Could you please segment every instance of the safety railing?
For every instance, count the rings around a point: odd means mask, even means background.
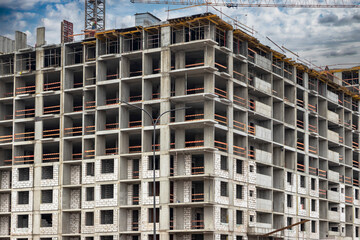
[[[309,167],[309,174],[316,176],[318,175],[318,169],[314,167],[310,167],[309,165],[308,169]]]
[[[339,143],[343,143],[344,141],[343,142],[343,137],[341,136],[339,136]]]
[[[297,127],[303,129],[304,129],[304,122],[300,120],[297,120]]]
[[[106,155],[117,155],[118,153],[118,148],[114,147],[115,148],[106,148],[105,151]]]
[[[0,136],[0,143],[6,143],[14,141],[13,140],[13,135],[2,135],[4,136]]]
[[[61,82],[53,82],[51,83],[45,83],[43,86],[43,90],[46,91],[51,91],[60,90],[61,86],[61,84],[60,86]]]
[[[346,196],[345,194],[345,202],[348,203],[353,203],[353,198],[350,196]]]
[[[352,178],[347,176],[344,176],[344,182],[347,184],[352,184]]]
[[[233,148],[234,155],[235,154],[239,156],[246,157],[246,148],[234,145]]]
[[[85,129],[85,134],[94,134],[95,132],[95,125],[88,125],[90,126],[86,126]]]
[[[83,82],[74,82],[73,87],[74,88],[78,88],[83,87]]]
[[[139,229],[139,222],[132,222],[132,231],[138,231]]]
[[[111,80],[118,79],[119,78],[119,74],[115,73],[117,74],[112,74],[106,75],[106,80]]]
[[[42,156],[42,160],[43,162],[50,161],[59,161],[60,157],[60,156],[59,152],[55,153],[44,153]]]
[[[196,167],[192,167],[192,173],[191,171],[192,175],[197,175],[206,173],[204,172],[204,168],[206,167],[202,166],[198,166]]]
[[[243,131],[245,132],[246,130],[246,124],[239,121],[233,120],[233,124],[234,128],[238,130]]]
[[[222,151],[227,151],[228,149],[228,145],[227,143],[215,140],[214,143],[215,147]]]
[[[13,160],[11,159],[6,159],[8,160],[3,160],[5,166],[6,165],[12,165]]]
[[[304,151],[304,143],[298,141],[297,144],[297,149]]]
[[[85,109],[87,110],[94,109],[96,106],[96,101],[88,101],[86,102],[85,103]]]
[[[160,99],[160,92],[155,92],[157,93],[152,93],[152,100]]]
[[[237,71],[233,70],[233,76],[234,78],[243,82],[247,81],[246,80],[246,76],[243,74]]]
[[[185,115],[185,121],[189,121],[202,120],[204,119],[204,114],[202,113],[200,114],[193,114]]]
[[[135,195],[132,197],[132,201],[133,205],[139,205],[140,199],[141,198],[137,195]]]
[[[317,107],[315,105],[309,104],[308,105],[308,109],[313,112],[317,112]]]
[[[255,101],[253,100],[249,100],[249,109],[255,111],[256,105],[255,106]]]
[[[48,130],[43,130],[43,138],[49,138],[47,137],[56,138],[60,136],[60,129],[50,129]]]
[[[18,163],[29,164],[34,162],[34,155],[25,155],[21,156],[15,156],[14,159],[14,163]]]
[[[297,106],[304,108],[304,101],[300,99],[297,99]]]
[[[142,126],[142,120],[138,120],[136,121],[129,121],[128,126],[129,128],[140,127]]]
[[[248,133],[254,135],[256,134],[256,127],[254,126],[248,125]]]
[[[359,186],[359,180],[357,179],[353,179],[353,185],[355,186]]]
[[[339,161],[343,161],[343,155],[339,154]]]
[[[57,105],[53,106],[43,107],[43,114],[56,114],[60,113],[60,105]]]
[[[138,179],[140,175],[140,171],[138,170],[136,171],[132,171],[132,178],[134,179]]]
[[[115,105],[119,103],[119,98],[115,98],[111,99],[106,99],[106,105]]]
[[[7,115],[5,115],[2,120],[12,120],[14,116],[11,114]]]
[[[327,198],[327,190],[323,189],[319,189],[319,197],[323,198]]]
[[[192,220],[191,223],[191,228],[194,229],[204,229],[204,220]]]
[[[64,130],[64,135],[67,136],[81,135],[82,133],[82,126],[76,126],[78,127],[74,127],[66,128]]]
[[[140,153],[141,151],[141,145],[137,146],[129,146],[129,153]]]
[[[95,150],[85,150],[84,153],[84,158],[87,159],[94,158],[95,156]]]
[[[222,125],[223,125],[227,126],[228,124],[228,118],[219,114],[214,114],[214,119]]]
[[[297,170],[301,172],[305,172],[305,165],[303,164],[297,163]]]
[[[9,97],[13,97],[14,95],[14,93],[12,92],[6,92],[5,94],[4,92],[4,96],[5,98]]]
[[[202,147],[204,146],[204,140],[196,140],[194,141],[185,141],[185,148],[189,148]]]
[[[325,170],[318,169],[318,176],[320,177],[327,178],[327,171]]]
[[[172,193],[170,193],[170,203],[173,203],[174,201],[174,194]]]
[[[316,133],[317,133],[317,127],[314,125],[309,124],[308,126],[309,132]]]
[[[236,95],[234,95],[233,98],[234,103],[240,105],[244,107],[246,107],[246,99],[238,96]]]
[[[170,220],[170,230],[173,230],[174,228],[174,220]],[[173,203],[173,198],[172,201],[169,202]],[[171,201],[171,196],[170,199]]]
[[[136,96],[130,96],[129,98],[129,102],[137,102],[142,100],[142,95],[138,95]]]
[[[81,154],[83,153],[73,153],[72,156],[72,160],[81,160],[83,155]]]
[[[345,179],[343,175],[339,175],[339,182],[344,183],[345,181]]]
[[[352,124],[352,128],[353,130],[357,130],[359,128],[354,124]]]
[[[353,167],[359,168],[359,161],[353,160]]]
[[[15,113],[15,117],[20,118],[25,118],[34,117],[35,115],[35,110],[34,108],[32,109],[28,109],[16,110]]]
[[[133,71],[129,73],[129,77],[141,76],[142,74],[142,70],[137,70],[139,71]]]
[[[15,133],[15,140],[25,141],[29,141],[34,140],[34,133],[36,132],[27,132],[23,133]]]
[[[23,94],[34,94],[36,90],[36,86],[34,84],[33,86],[29,86],[21,87],[16,88],[16,95]]]
[[[200,87],[202,88],[197,88],[187,89],[186,92],[188,95],[191,94],[204,93],[204,87]]]
[[[155,151],[160,151],[160,144],[152,144],[152,148],[151,148],[152,150],[155,146]]]
[[[73,106],[73,112],[79,112],[83,110],[83,106],[81,105],[77,105],[79,106]]]
[[[352,147],[355,149],[359,149],[359,143],[352,141]]]
[[[215,67],[218,68],[218,71],[223,72],[227,72],[228,67],[216,62],[215,63]]]
[[[204,193],[196,193],[192,194],[192,202],[200,202],[204,201]]]
[[[227,95],[227,91],[223,90],[219,88],[216,88],[215,86],[214,90],[215,94],[219,96],[220,97],[224,98],[228,98]]]
[[[317,154],[317,147],[311,146],[309,146],[308,150],[310,153]]]
[[[200,66],[204,66],[204,62],[201,62],[197,63],[187,64],[186,63],[185,68],[197,67]]]
[[[119,123],[107,123],[106,125],[105,123],[105,128],[106,130],[110,130],[119,129]]]
[[[251,149],[249,149],[248,152],[248,158],[253,159],[255,159],[255,150]]]

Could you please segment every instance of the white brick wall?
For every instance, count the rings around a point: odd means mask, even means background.
[[[95,219],[94,223],[95,227],[95,232],[100,233],[113,232],[117,232],[118,230],[118,209],[116,208],[107,208],[105,209],[95,209],[94,219]],[[113,224],[101,224],[101,218],[100,211],[102,210],[113,210]]]
[[[104,173],[106,174],[101,173],[101,163],[105,158],[101,158],[103,159],[96,159],[95,162],[95,181],[101,182],[102,181],[110,181],[117,180],[118,178],[118,169],[119,159],[115,158],[106,158],[108,159],[114,159],[114,172],[112,173]]]
[[[8,216],[0,216],[0,236],[3,236],[10,235],[10,217]]]
[[[57,210],[59,206],[59,193],[60,189],[58,188],[54,188],[53,191],[53,195],[52,199],[54,201],[51,203],[41,203],[40,206],[40,210],[44,210],[46,211],[53,210]],[[48,190],[45,188],[41,190]]]
[[[40,234],[43,235],[57,234],[58,229],[58,225],[59,217],[57,212],[52,212],[52,227],[40,227]],[[39,225],[41,224],[39,223],[38,223]]]
[[[79,165],[72,165],[70,168],[70,185],[76,185],[81,184],[81,166]]]
[[[23,213],[19,214],[12,214],[11,229],[11,234],[20,235],[28,235],[32,234],[32,221],[33,223],[32,217],[33,217],[32,213]],[[17,228],[18,219],[18,215],[26,215],[24,214],[29,215],[28,222],[28,228]]]
[[[0,194],[0,211],[1,213],[5,212],[9,212],[11,211],[10,200],[11,194],[9,193],[4,193]]]
[[[109,184],[113,184],[114,186],[113,198],[109,199],[101,199],[101,185],[99,184],[98,183],[95,187],[95,206],[98,207],[113,206],[117,206],[118,202],[118,185],[116,184],[110,183],[106,183],[106,185]]]
[[[141,170],[142,174],[142,178],[153,178],[153,170],[149,170],[149,156],[143,156],[141,163],[142,162],[140,169],[142,166],[142,172]],[[155,176],[158,177],[160,176],[160,170],[155,170]]]
[[[10,189],[11,183],[11,171],[5,170],[1,171],[0,172],[0,189]]]
[[[12,191],[11,198],[12,208],[12,212],[31,212],[33,209],[33,191],[30,190],[32,189],[22,189],[21,191],[28,191],[29,193],[29,203],[27,204],[18,204],[18,193],[19,191]]]
[[[18,169],[21,167],[13,167],[12,172],[12,188],[29,188],[33,187],[33,167],[31,166],[29,166],[29,180],[27,181],[18,181],[19,177],[19,173]]]
[[[59,184],[59,164],[55,163],[57,164],[52,164],[53,168],[53,179],[41,179],[40,186],[45,187],[54,186],[58,186]]]

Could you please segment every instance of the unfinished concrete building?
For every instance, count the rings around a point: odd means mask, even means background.
[[[272,235],[278,239],[351,239],[359,237],[360,218],[359,213],[359,101],[354,91],[359,92],[359,69],[335,70],[333,74],[322,74],[290,60],[212,14],[205,14],[174,19],[149,26],[110,30],[96,33],[93,39],[48,46],[40,36],[36,48],[18,49],[11,53],[0,55],[0,239],[133,240],[153,240],[153,195],[156,196],[157,240],[230,240],[253,239],[277,229],[305,220],[310,221]],[[124,100],[150,111],[154,118],[163,111],[181,107],[192,107],[163,117],[156,129],[156,158],[152,157],[152,121],[140,110],[120,102]],[[156,191],[151,187],[153,170],[156,174]]]

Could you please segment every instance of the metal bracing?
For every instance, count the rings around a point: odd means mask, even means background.
[[[105,28],[105,0],[86,0],[85,3],[85,30],[104,30]]]

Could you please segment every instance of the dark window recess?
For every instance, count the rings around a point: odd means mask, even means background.
[[[236,197],[237,199],[241,199],[244,197],[242,196],[243,186],[241,185],[236,185]]]
[[[221,196],[228,196],[228,188],[227,190],[228,187],[227,182],[221,182]]]
[[[27,215],[18,215],[18,219],[17,226],[19,228],[28,228],[28,224],[29,216]]]
[[[106,159],[101,161],[101,173],[103,174],[110,173],[114,173],[114,159]]]
[[[94,176],[94,162],[89,162],[91,163],[87,163],[86,166],[86,175],[89,176]]]
[[[87,188],[86,189],[86,201],[94,201],[94,187],[89,187]]]
[[[316,200],[312,199],[311,202],[311,209],[312,211],[316,211]]]
[[[243,224],[243,212],[240,210],[236,210],[236,224]]]
[[[292,184],[292,173],[291,172],[287,172],[287,184],[288,182],[291,186]]]
[[[42,179],[53,179],[53,166],[45,166],[43,167],[42,168]]]
[[[52,214],[41,214],[41,218],[40,227],[52,227]]]
[[[221,219],[221,223],[228,223],[228,210],[226,208],[222,208],[220,209],[221,213],[220,211],[221,217],[220,215]]]
[[[18,204],[29,204],[29,192],[27,191],[20,191],[22,192],[18,192]]]
[[[110,199],[114,197],[114,185],[112,184],[108,184],[110,185],[101,185],[101,199]]]
[[[100,236],[100,240],[113,240],[113,236]]]
[[[52,203],[53,201],[53,191],[51,190],[42,190],[41,193],[41,203]]]
[[[29,175],[29,168],[19,168],[18,171],[19,175],[18,180],[21,181],[28,181],[30,176]]]
[[[287,198],[287,207],[290,207],[291,209],[292,205],[292,195],[289,195],[288,193]]]
[[[221,155],[221,170],[228,170],[228,158],[225,156]]]
[[[94,212],[86,212],[85,219],[85,225],[88,226],[93,226],[94,224]]]
[[[154,191],[153,187],[154,188],[153,182],[149,182],[148,184],[149,188],[149,196],[154,196]],[[160,190],[160,182],[155,182],[155,191],[156,195],[155,196],[159,196]]]
[[[101,224],[113,224],[113,210],[102,210],[100,214],[101,216]]]
[[[161,156],[157,155],[155,157],[155,170],[159,170],[160,168],[160,157]],[[149,165],[148,169],[151,170],[153,170],[153,156],[149,156]]]
[[[311,178],[311,190],[316,190],[316,180],[317,179]]]
[[[311,229],[312,233],[316,233],[316,221],[311,221]]]
[[[153,219],[154,213],[153,208],[149,208],[148,211],[148,215],[149,217],[148,221],[149,223],[153,223]],[[159,208],[156,208],[156,212],[155,221],[158,222],[159,222],[159,215],[160,211]]]
[[[300,176],[300,187],[305,188],[305,176]]]
[[[242,160],[236,160],[236,173],[241,174],[242,174],[243,170],[242,167],[243,169],[243,164]]]

